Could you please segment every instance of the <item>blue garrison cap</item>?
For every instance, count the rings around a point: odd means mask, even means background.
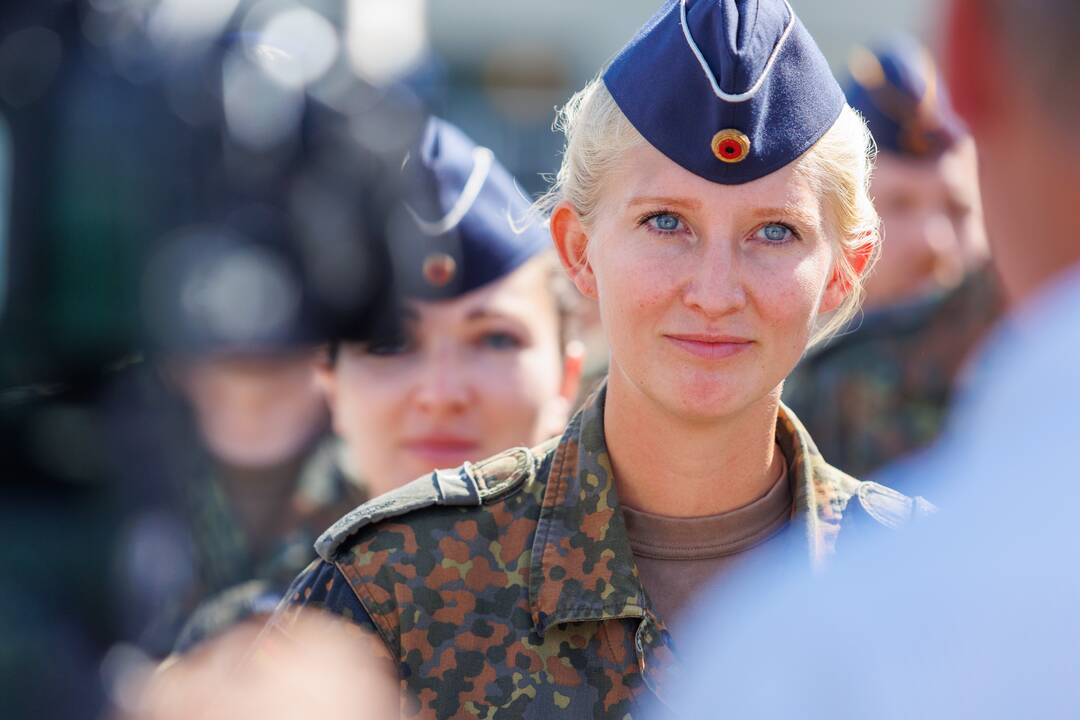
[[[474,143],[460,130],[444,120],[431,118],[418,147],[413,150],[403,167],[410,197],[406,209],[414,230],[411,246],[397,256],[405,294],[426,299],[441,299],[457,297],[504,277],[552,245],[548,231],[541,223],[529,222],[530,202],[511,175],[495,158],[491,150]]]
[[[762,177],[794,161],[820,139],[838,118],[846,99],[817,46],[786,0],[668,0],[611,63],[604,76],[605,84],[625,116],[646,140],[679,165],[712,182],[739,185]]]
[[[929,52],[912,37],[896,36],[872,48],[857,47],[852,53],[849,63],[849,77],[845,89],[849,103],[864,116],[879,149],[913,157],[938,157],[967,133],[953,110],[938,70]]]

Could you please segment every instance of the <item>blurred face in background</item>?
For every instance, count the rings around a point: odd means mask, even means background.
[[[311,353],[302,354],[217,356],[175,362],[172,367],[174,376],[194,410],[199,431],[208,449],[221,462],[234,467],[255,469],[269,467],[292,460],[307,448],[312,439],[326,427],[326,408],[310,374]]]
[[[316,373],[331,408],[335,431],[345,440],[354,470],[376,496],[438,468],[454,467],[468,460],[480,460],[514,446],[532,446],[562,431],[567,422],[580,373],[580,355],[567,356],[560,338],[560,313],[551,285],[549,264],[543,258],[531,261],[505,277],[461,297],[440,302],[410,302],[404,339],[374,344],[343,343],[334,361],[319,364]]]
[[[977,160],[974,142],[967,138],[937,159],[913,158],[885,151],[879,153],[872,181],[872,196],[882,219],[883,240],[881,257],[866,282],[866,307],[876,308],[912,300],[938,289],[957,285],[966,273],[986,259],[987,249],[978,182]]]

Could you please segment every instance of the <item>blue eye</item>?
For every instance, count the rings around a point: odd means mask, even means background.
[[[662,232],[674,232],[679,230],[682,224],[680,219],[676,215],[669,213],[659,213],[648,219],[651,225],[656,229]]]
[[[789,241],[793,234],[790,228],[782,224],[773,223],[764,226],[757,231],[758,238],[769,244],[782,244]]]
[[[497,350],[507,350],[520,348],[523,344],[521,340],[516,336],[508,332],[497,331],[486,333],[480,338],[480,344],[484,347]]]

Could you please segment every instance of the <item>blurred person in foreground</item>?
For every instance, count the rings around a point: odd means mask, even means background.
[[[230,121],[230,74],[275,73],[294,48],[290,40],[267,33],[225,34],[215,49],[224,68],[226,149],[210,149],[210,184],[221,182],[206,211],[223,216],[215,227],[183,227],[164,238],[147,263],[145,283],[153,340],[150,356],[189,403],[198,446],[182,464],[181,511],[190,530],[195,575],[187,593],[176,593],[159,619],[161,639],[175,638],[173,649],[183,651],[245,618],[269,614],[293,578],[315,558],[312,545],[321,530],[368,497],[364,489],[338,470],[334,446],[319,443],[326,430],[326,409],[310,373],[314,348],[337,333],[359,338],[396,327],[399,319],[393,293],[410,282],[393,270],[391,254],[407,264],[411,230],[392,217],[400,164],[424,123],[415,109],[391,115],[392,90],[369,88],[347,74],[335,80],[337,97],[316,93],[293,108],[292,131],[269,141]],[[385,189],[373,189],[379,152],[395,158]],[[329,22],[310,11],[308,23]],[[401,123],[397,128],[374,127],[383,122]],[[275,57],[269,69],[259,64]],[[273,76],[264,79],[275,92]]]
[[[908,36],[898,36],[871,49],[859,47],[852,53],[846,90],[849,103],[866,118],[878,149],[870,192],[882,219],[882,254],[866,282],[866,312],[829,342],[811,351],[784,385],[784,401],[798,413],[829,460],[847,472],[862,476],[930,443],[941,429],[955,382],[971,351],[1000,314],[999,287],[988,259],[980,195],[975,144],[953,110],[936,65],[928,50]]]
[[[938,443],[924,455],[892,469],[891,476],[931,481],[942,495],[940,519],[900,542],[883,536],[834,566],[829,585],[810,585],[794,571],[794,556],[744,579],[737,592],[721,592],[700,610],[707,619],[694,643],[695,668],[686,679],[685,717],[928,718],[1076,717],[1080,712],[1077,645],[1080,640],[1080,539],[1075,528],[1080,489],[1069,453],[1076,441],[1076,409],[1080,402],[1080,219],[1074,204],[1080,189],[1080,44],[1080,5],[1071,0],[1016,3],[1009,0],[951,0],[946,6],[944,63],[957,108],[981,149],[983,190],[991,247],[1011,306],[980,352]]]
[[[365,647],[368,639],[354,626],[331,616],[310,612],[290,629],[289,636],[275,636],[273,644],[261,643],[253,653],[260,626],[249,621],[223,636],[208,641],[176,661],[169,661],[134,687],[132,704],[119,718],[130,720],[234,720],[238,719],[285,720],[310,717],[322,720],[386,720],[396,717],[399,700],[392,672]]]
[[[557,182],[547,199],[552,237],[567,272],[582,295],[596,299],[611,348],[612,372],[558,436],[532,449],[518,447],[474,463],[430,473],[355,510],[328,531],[316,545],[323,560],[299,578],[271,627],[284,629],[307,608],[321,608],[345,617],[372,637],[408,695],[403,714],[431,718],[474,716],[621,718],[636,716],[649,696],[669,700],[674,642],[697,631],[680,623],[682,607],[713,574],[756,559],[757,546],[794,545],[806,566],[819,566],[874,524],[901,525],[916,512],[914,501],[879,485],[863,483],[827,465],[799,420],[779,402],[780,385],[809,345],[844,323],[858,305],[860,276],[876,252],[877,216],[867,193],[869,134],[849,106],[815,43],[784,0],[700,2],[667,2],[604,72],[576,95],[562,114],[567,142]]]
[[[224,337],[250,339],[253,328],[280,327],[302,316],[326,320],[321,335],[338,334],[347,320],[361,327],[391,302],[393,273],[386,257],[387,218],[377,209],[388,205],[404,148],[395,151],[379,120],[394,102],[353,104],[334,89],[275,84],[272,72],[294,72],[296,56],[274,50],[267,37],[249,34],[220,45],[220,28],[200,25],[198,38],[185,23],[149,22],[145,6],[71,2],[6,2],[0,5],[0,331],[0,494],[0,636],[0,717],[98,717],[129,699],[130,678],[171,647],[172,637],[158,633],[153,621],[170,602],[191,592],[196,574],[193,531],[181,512],[190,451],[177,405],[142,352],[199,326]],[[307,261],[286,267],[265,252],[207,255],[208,273],[188,274],[161,253],[242,236],[252,224],[274,227]],[[318,114],[352,142],[325,155],[323,144],[291,123]],[[412,110],[393,113],[392,128],[404,134],[423,123]],[[363,143],[369,129],[379,135],[382,151]]]
[[[435,189],[430,203],[408,205],[409,220],[426,234],[425,251],[415,255],[416,294],[408,299],[402,333],[365,342],[339,342],[330,347],[316,367],[317,380],[332,411],[334,427],[346,445],[349,473],[363,479],[371,495],[382,495],[429,471],[491,456],[505,447],[535,445],[558,433],[568,420],[581,372],[581,352],[573,340],[574,298],[555,257],[545,228],[527,222],[530,206],[515,182],[488,149],[477,145],[447,121],[431,118],[421,143],[405,162],[406,183]]]

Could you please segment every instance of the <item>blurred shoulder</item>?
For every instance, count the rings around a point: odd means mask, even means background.
[[[356,621],[360,624],[370,624],[370,618],[350,588],[346,578],[335,564],[320,559],[312,562],[294,581],[286,593],[283,602],[283,606],[326,611]]]

